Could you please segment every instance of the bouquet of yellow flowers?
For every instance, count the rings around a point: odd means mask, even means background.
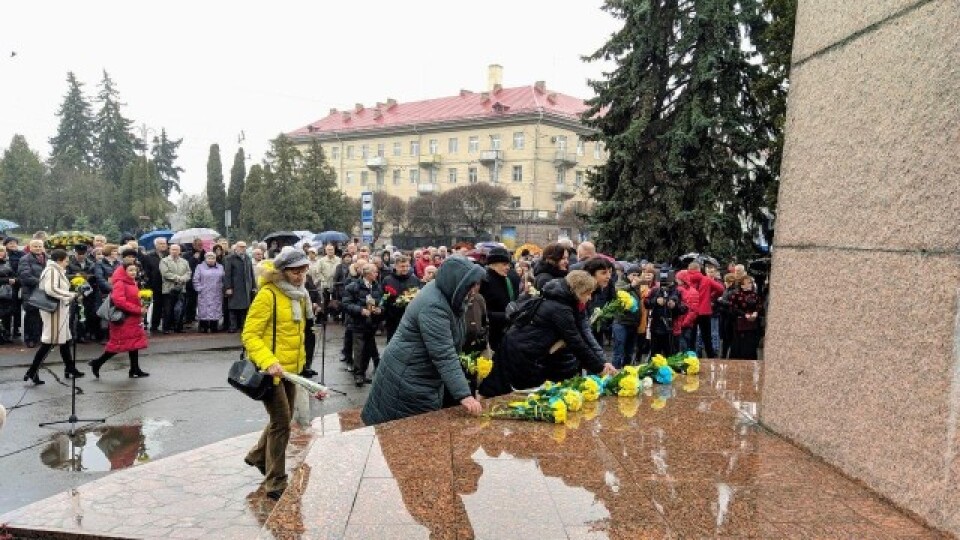
[[[548,396],[534,393],[522,401],[516,401],[505,404],[495,405],[490,412],[485,414],[486,417],[549,422],[550,423],[562,424],[566,422],[568,407],[564,399],[558,395]]]
[[[74,276],[70,281],[71,287],[78,291],[83,285],[87,284],[87,280],[81,276]]]
[[[461,353],[459,357],[461,364],[464,368],[465,372],[476,377],[478,384],[489,375],[492,370],[493,364],[492,359],[479,353]]]
[[[634,296],[624,290],[620,290],[616,292],[616,297],[601,308],[596,308],[590,318],[590,324],[597,330],[607,322],[618,316],[628,312],[635,313],[639,308],[639,304]]]
[[[622,397],[632,397],[637,396],[642,386],[641,380],[639,376],[639,368],[636,366],[625,366],[624,369],[615,375],[606,377],[604,388],[604,395],[614,395]]]
[[[152,303],[153,297],[153,291],[150,289],[141,289],[138,294],[141,304],[145,308],[149,308]]]
[[[406,290],[397,297],[395,304],[400,307],[404,307],[408,305],[415,298],[419,291],[419,288],[411,287]]]

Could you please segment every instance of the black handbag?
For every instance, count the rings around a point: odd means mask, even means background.
[[[51,313],[59,309],[60,305],[59,300],[47,294],[42,288],[38,286],[25,301],[26,306],[46,312]]]
[[[227,379],[229,384],[252,399],[262,401],[271,395],[274,387],[273,382],[273,376],[268,373],[260,371],[257,365],[250,359],[246,358],[244,347],[241,352],[241,357],[230,366]],[[271,292],[274,296],[273,313],[273,335],[272,350],[275,355],[276,349],[277,300],[275,294]]]

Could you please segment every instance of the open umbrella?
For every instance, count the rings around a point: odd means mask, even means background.
[[[345,243],[349,241],[349,237],[346,233],[335,231],[327,231],[317,234],[313,238],[313,242],[322,244],[333,243]]]
[[[214,240],[222,235],[216,231],[209,228],[192,228],[180,231],[179,231],[172,235],[169,242],[179,244],[187,244],[192,243],[195,239],[199,239],[203,241]]]
[[[263,239],[268,245],[272,242],[276,241],[279,246],[293,245],[301,239],[297,234],[290,231],[278,231],[266,235]]]
[[[174,231],[163,229],[148,232],[140,236],[137,243],[142,247],[149,249],[153,249],[155,240],[158,238],[163,238],[168,240],[174,235]]]
[[[79,244],[85,244],[92,245],[94,234],[86,231],[70,230],[72,231],[59,231],[51,235],[47,238],[46,243],[49,248],[61,248],[68,249]]]
[[[18,224],[10,220],[0,219],[0,231],[6,231],[20,228]]]

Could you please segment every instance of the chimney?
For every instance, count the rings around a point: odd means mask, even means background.
[[[386,101],[387,110],[391,109],[397,105],[397,101],[396,100],[392,98],[388,98]]]
[[[479,95],[481,95],[481,102],[485,103],[489,101],[490,99],[490,93],[488,92],[483,92]]]
[[[384,107],[384,103],[381,102],[377,102],[376,105],[376,109],[380,109]]]
[[[557,101],[557,94],[553,92],[552,92],[547,95],[547,99],[550,104],[555,105]]]
[[[461,89],[459,94],[461,98],[471,95],[472,95],[472,92],[469,90],[465,89]]]
[[[342,113],[341,111],[341,118],[343,122],[349,122],[351,119],[351,113],[347,111],[343,111]]]
[[[361,103],[356,103],[355,106],[355,112],[359,112],[364,110],[364,105]]]
[[[542,94],[546,93],[546,85],[545,81],[536,81],[534,86],[535,90],[538,94]]]
[[[330,108],[329,111],[329,115],[335,115],[338,113],[338,109],[336,108]]]
[[[503,67],[498,64],[492,64],[488,66],[488,79],[487,90],[491,92],[496,92],[496,87],[502,87]]]

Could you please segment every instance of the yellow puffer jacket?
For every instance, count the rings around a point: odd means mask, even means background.
[[[242,332],[241,339],[249,357],[261,370],[265,370],[270,366],[279,361],[283,369],[287,372],[299,374],[305,365],[306,357],[304,342],[306,321],[305,317],[300,321],[293,321],[292,302],[274,283],[266,283],[258,292],[249,309]],[[276,298],[276,347],[274,353],[273,330],[274,298]],[[301,311],[305,316],[308,312],[309,306],[305,298],[301,303]],[[275,378],[275,384],[279,383],[279,378]]]

